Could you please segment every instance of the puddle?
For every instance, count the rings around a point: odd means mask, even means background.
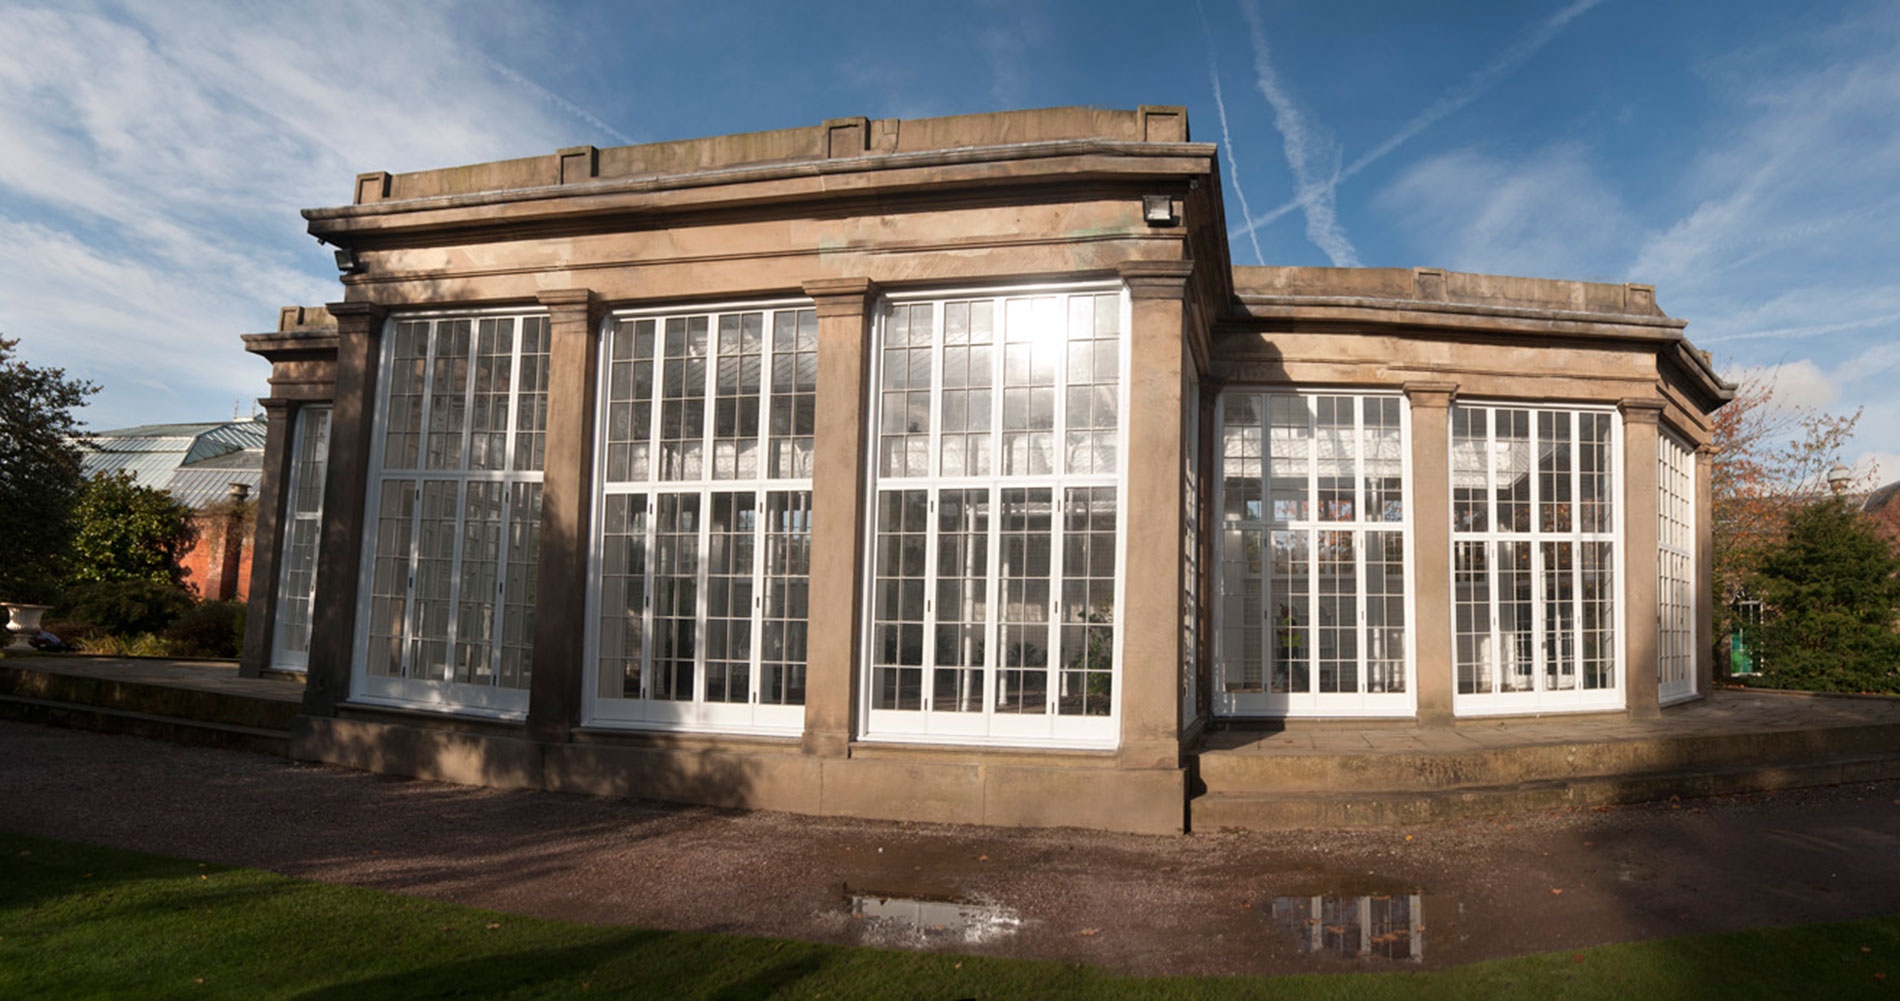
[[[895,896],[876,892],[856,891],[847,886],[844,890],[844,904],[850,919],[864,923],[865,938],[886,944],[917,946],[989,944],[1014,935],[1024,922],[1014,909],[979,901]]]
[[[1275,897],[1270,911],[1273,922],[1290,937],[1301,954],[1361,961],[1424,962],[1426,897],[1422,894],[1392,893],[1388,894],[1287,896]]]

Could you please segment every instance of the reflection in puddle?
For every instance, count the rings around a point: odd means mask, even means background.
[[[1301,953],[1330,955],[1350,959],[1380,959],[1418,962],[1423,959],[1423,896],[1389,894],[1385,895],[1275,897],[1272,909],[1273,918],[1282,928],[1294,936]]]
[[[850,917],[868,922],[879,937],[902,940],[917,945],[957,944],[982,945],[1016,934],[1023,921],[1014,910],[997,905],[968,901],[922,899],[853,891],[846,887],[845,900]]]

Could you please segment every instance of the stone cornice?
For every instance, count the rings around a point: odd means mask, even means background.
[[[811,280],[803,284],[803,292],[813,300],[819,318],[831,318],[841,316],[866,315],[870,312],[872,300],[878,295],[878,285],[869,279],[858,277]]]
[[[1195,270],[1193,261],[1173,260],[1136,260],[1119,263],[1116,270],[1130,290],[1133,299],[1184,299]]]
[[[1403,383],[1402,389],[1412,406],[1442,409],[1448,408],[1453,401],[1459,388],[1458,382],[1419,381]]]

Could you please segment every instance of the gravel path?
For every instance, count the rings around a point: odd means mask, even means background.
[[[1215,834],[1170,838],[813,818],[443,785],[121,737],[0,722],[0,828],[209,860],[552,918],[1060,959],[1149,974],[1424,968],[1499,956],[1762,925],[1864,917],[1900,910],[1900,784],[1890,783],[1375,831]]]

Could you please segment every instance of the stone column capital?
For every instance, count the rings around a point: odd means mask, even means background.
[[[381,304],[367,301],[346,301],[327,304],[325,308],[337,322],[339,334],[350,332],[375,332],[387,314],[387,308]]]
[[[1181,260],[1134,260],[1121,262],[1117,267],[1117,272],[1129,289],[1133,299],[1183,299],[1194,271],[1194,262]]]
[[[877,284],[869,279],[860,277],[817,279],[803,284],[803,292],[814,301],[820,319],[864,314],[869,311],[870,305],[880,291]]]
[[[570,309],[586,309],[591,315],[599,312],[601,304],[593,290],[584,288],[541,290],[536,296],[537,302],[551,310]]]
[[[1453,402],[1459,387],[1458,382],[1418,381],[1404,383],[1402,390],[1413,407],[1420,408],[1447,409]]]
[[[1666,405],[1663,401],[1643,398],[1630,398],[1619,401],[1618,407],[1627,422],[1654,425],[1658,424]]]

